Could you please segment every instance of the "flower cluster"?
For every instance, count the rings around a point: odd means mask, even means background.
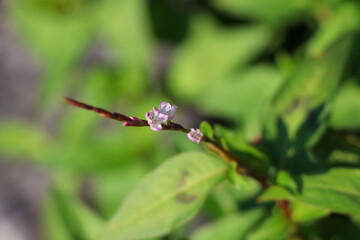
[[[148,123],[151,129],[155,131],[159,131],[162,130],[162,124],[172,120],[174,117],[175,111],[179,108],[175,105],[171,105],[171,104],[166,102],[162,102],[159,107],[159,108],[154,107],[150,112],[146,113],[145,117],[146,117]],[[203,135],[200,129],[196,129],[192,128],[191,129],[187,135],[190,140],[199,143],[201,140]]]
[[[172,105],[166,102],[162,102],[159,107],[159,108],[154,107],[150,112],[146,113],[145,117],[147,119],[151,129],[155,131],[158,131],[162,129],[162,125],[161,124],[171,120],[174,118],[174,114],[177,109],[177,105]]]

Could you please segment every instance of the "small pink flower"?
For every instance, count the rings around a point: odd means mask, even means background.
[[[159,107],[159,109],[160,113],[165,114],[168,116],[168,121],[172,120],[174,117],[175,111],[176,111],[178,107],[175,105],[171,105],[171,104],[166,102],[162,102]]]
[[[152,130],[157,131],[161,130],[162,128],[161,124],[174,118],[174,114],[178,107],[176,105],[172,105],[166,102],[162,102],[159,107],[159,109],[155,107],[149,112],[145,115],[149,125]]]
[[[191,130],[187,135],[190,140],[195,142],[200,143],[201,139],[203,135],[200,129],[196,129],[196,130],[193,128],[191,128]]]
[[[145,115],[146,119],[147,119],[151,129],[155,131],[160,131],[162,128],[161,124],[164,122],[166,122],[168,119],[168,115],[165,114],[160,112],[158,108],[154,107],[153,110],[152,110]]]

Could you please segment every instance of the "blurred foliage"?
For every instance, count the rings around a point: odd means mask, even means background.
[[[15,159],[24,159],[46,167],[51,172],[52,184],[43,205],[42,220],[44,236],[48,239],[213,239],[284,239],[356,239],[360,234],[360,47],[360,3],[349,0],[212,0],[208,1],[124,0],[14,0],[7,4],[8,18],[20,40],[42,65],[41,83],[34,108],[40,122],[46,122],[49,127],[12,118],[0,122],[0,154]],[[58,100],[62,96],[70,96],[96,106],[143,118],[146,112],[164,100],[179,105],[176,122],[184,121],[187,127],[201,125],[199,119],[207,120],[201,124],[203,134],[240,159],[244,165],[270,185],[265,190],[252,179],[237,174],[234,166],[229,166],[201,151],[201,146],[190,142],[183,133],[171,132],[156,133],[147,128],[122,128],[121,124],[104,119],[93,113],[71,107]],[[286,218],[278,203],[286,200],[292,212],[291,220]],[[80,198],[80,192],[86,182],[92,187],[87,200]]]

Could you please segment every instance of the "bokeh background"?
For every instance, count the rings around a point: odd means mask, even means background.
[[[325,102],[332,106],[329,124],[332,129],[358,134],[360,123],[360,34],[360,4],[354,0],[177,0],[0,0],[0,239],[15,240],[60,239],[87,239],[97,221],[109,219],[129,192],[144,175],[174,154],[196,149],[202,151],[201,146],[188,141],[184,133],[154,132],[147,128],[122,128],[120,123],[103,118],[93,113],[72,107],[59,100],[65,95],[89,104],[128,115],[144,118],[145,113],[164,100],[179,106],[175,120],[187,127],[197,127],[202,120],[222,125],[236,132],[239,141],[252,142],[260,138],[264,127],[274,116],[283,115],[290,130],[295,129],[304,118],[307,110]],[[194,221],[162,239],[179,239],[194,231],[196,227],[237,208],[227,201],[233,193],[226,195],[222,187],[212,194],[203,211]],[[237,195],[237,201],[247,203],[253,193]],[[359,166],[359,154],[352,154],[347,161]],[[359,229],[344,220],[343,224],[356,233]]]

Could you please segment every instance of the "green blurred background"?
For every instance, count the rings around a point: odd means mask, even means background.
[[[188,127],[197,127],[202,120],[222,125],[234,131],[240,142],[251,142],[261,137],[264,127],[279,116],[284,117],[291,136],[305,118],[309,110],[325,103],[331,106],[329,125],[332,130],[358,133],[360,125],[360,4],[354,0],[177,0],[0,0],[0,238],[9,240],[34,239],[88,239],[98,222],[109,219],[129,192],[145,174],[176,153],[192,150],[201,150],[201,146],[188,141],[184,133],[154,132],[147,128],[122,128],[120,123],[102,118],[93,113],[72,107],[59,100],[65,95],[89,104],[143,119],[146,112],[164,100],[180,107],[174,120]],[[224,193],[224,188],[218,188],[205,206],[204,214],[163,239],[178,239],[192,231],[203,222],[209,221],[235,209],[230,200],[233,193]],[[354,155],[349,161],[359,165],[359,155]],[[242,194],[239,202],[248,200],[246,194]]]

